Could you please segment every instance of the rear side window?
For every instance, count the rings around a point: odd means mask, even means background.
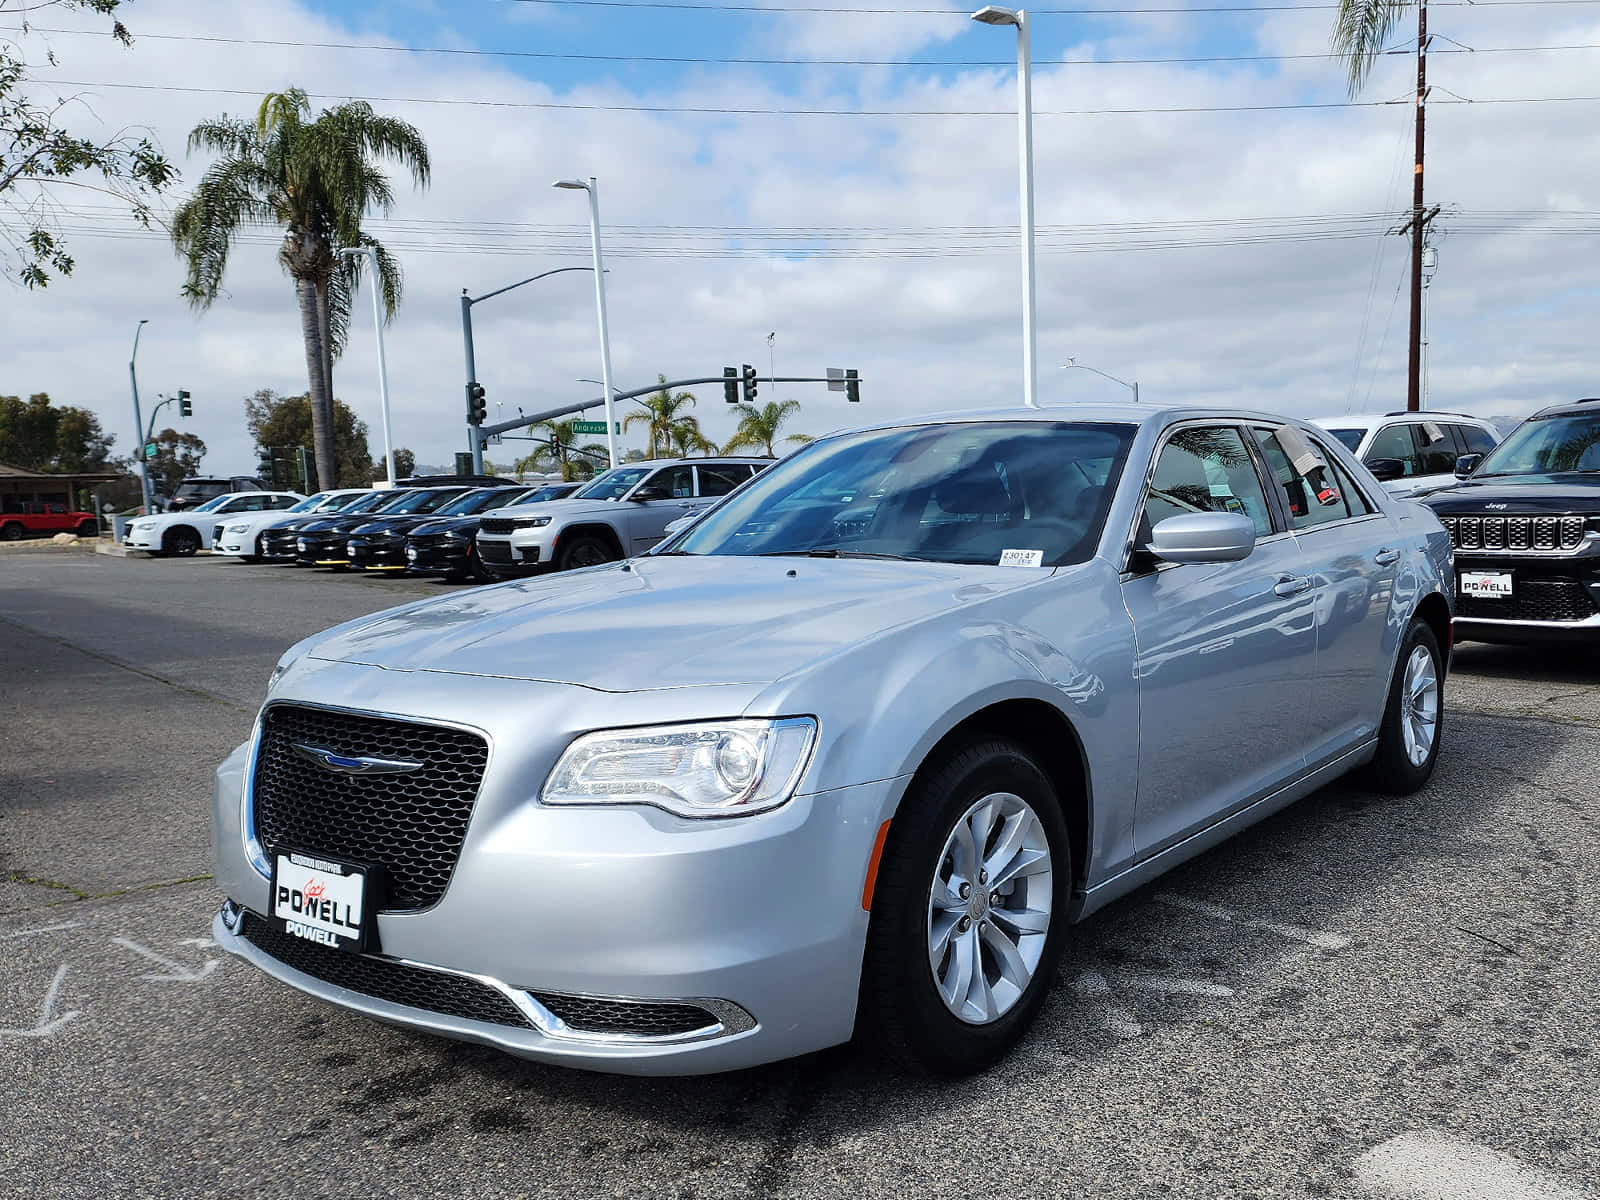
[[[290,508],[298,503],[294,497],[290,496],[276,496],[271,498],[270,502],[268,507],[273,510],[278,510]]]
[[[1375,435],[1369,448],[1362,456],[1364,462],[1369,463],[1379,459],[1393,459],[1402,463],[1404,476],[1408,477],[1423,473],[1421,458],[1413,438],[1412,427],[1408,425],[1392,425],[1384,428]]]
[[[1486,454],[1495,447],[1496,442],[1493,436],[1486,430],[1480,427],[1472,425],[1464,425],[1459,427],[1461,435],[1465,444],[1467,453]]]
[[[704,497],[718,497],[726,494],[750,477],[750,470],[747,466],[739,464],[696,465],[699,483],[699,496]]]
[[[1353,492],[1331,467],[1325,452],[1316,450],[1322,461],[1304,472],[1296,469],[1272,429],[1256,428],[1252,432],[1290,514],[1292,529],[1302,531],[1365,512],[1364,504],[1353,513],[1346,492]]]
[[[648,485],[662,489],[669,497],[679,499],[692,497],[694,493],[692,469],[688,466],[679,466],[664,469],[649,478]]]
[[[1365,428],[1336,428],[1328,431],[1338,440],[1353,454],[1357,452],[1359,446],[1367,431]]]

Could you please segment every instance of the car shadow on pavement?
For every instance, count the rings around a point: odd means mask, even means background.
[[[1460,642],[1453,649],[1453,668],[1473,675],[1522,683],[1569,683],[1580,685],[1600,683],[1600,650],[1588,646],[1542,645],[1503,645],[1473,642]]]
[[[598,1169],[622,1170],[642,1155],[689,1174],[747,1160],[747,1194],[782,1195],[791,1171],[842,1141],[960,1121],[959,1113],[988,1111],[1041,1095],[1073,1096],[1076,1078],[1128,1061],[1138,1071],[1147,1046],[1186,1027],[1244,1025],[1237,1040],[1267,1035],[1303,1042],[1322,1035],[1315,981],[1344,955],[1365,956],[1392,973],[1390,935],[1373,929],[1372,896],[1413,887],[1427,898],[1441,874],[1458,879],[1503,870],[1507,848],[1536,860],[1545,854],[1532,813],[1506,824],[1507,781],[1559,790],[1563,782],[1540,774],[1583,729],[1452,714],[1450,736],[1475,752],[1446,754],[1430,787],[1411,797],[1380,796],[1344,781],[1323,789],[1096,914],[1073,929],[1052,993],[1025,1043],[998,1067],[970,1080],[927,1079],[887,1071],[868,1054],[848,1046],[790,1062],[723,1075],[659,1079],[594,1074],[533,1064],[487,1049],[406,1032],[389,1044],[393,1070],[373,1069],[353,1112],[370,1120],[395,1109],[453,1110],[482,1139],[519,1138],[556,1130]],[[1483,931],[1457,927],[1442,909],[1429,918],[1464,962],[1516,952],[1480,913]],[[381,1120],[374,1129],[387,1137],[434,1136]],[[366,1070],[371,1059],[337,1053],[323,1063]],[[496,1098],[463,1112],[456,1105],[485,1094]],[[1537,862],[1514,869],[1522,877],[1543,868]]]

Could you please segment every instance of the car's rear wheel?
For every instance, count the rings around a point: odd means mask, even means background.
[[[197,531],[189,527],[178,527],[168,531],[163,540],[163,549],[165,553],[180,556],[193,556],[201,547],[201,539]]]
[[[579,534],[562,540],[561,548],[557,557],[557,570],[568,570],[584,568],[618,560],[621,556],[611,544],[596,535]]]
[[[1435,634],[1424,620],[1414,618],[1402,643],[1379,733],[1377,752],[1367,771],[1367,781],[1377,790],[1392,794],[1409,794],[1425,786],[1434,771],[1441,744],[1443,708],[1444,659]]]
[[[1062,807],[1049,778],[1025,748],[1007,739],[982,739],[948,754],[917,778],[891,825],[877,873],[861,984],[858,1031],[862,1042],[905,1066],[940,1074],[959,1074],[984,1069],[1023,1038],[1046,995],[1063,942],[1072,875],[1071,846]]]

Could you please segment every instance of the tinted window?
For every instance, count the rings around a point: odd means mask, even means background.
[[[1239,431],[1232,427],[1188,427],[1177,432],[1160,451],[1147,496],[1144,515],[1151,529],[1165,518],[1199,512],[1230,512],[1251,517],[1258,537],[1273,533],[1269,506],[1252,458]]]
[[[1272,430],[1257,428],[1253,432],[1273,479],[1281,489],[1281,494],[1290,513],[1292,527],[1297,530],[1313,528],[1321,524],[1348,518],[1352,513],[1337,475],[1330,470],[1325,457],[1303,474],[1296,469]]]
[[[1368,515],[1376,511],[1342,465],[1330,454],[1325,454],[1328,465],[1349,508],[1352,516]]]
[[[648,479],[647,486],[660,489],[669,497],[681,499],[692,498],[694,494],[693,471],[691,467],[683,465],[662,469]]]
[[[1394,459],[1403,464],[1403,475],[1407,477],[1422,473],[1422,463],[1412,435],[1412,427],[1408,425],[1390,425],[1381,430],[1374,436],[1371,446],[1363,455],[1363,462],[1370,463],[1379,459]]]
[[[268,508],[272,510],[288,510],[293,511],[298,509],[298,503],[293,496],[280,496],[271,497]]]
[[[699,495],[703,497],[715,497],[725,495],[747,479],[751,473],[748,466],[733,464],[719,464],[696,466],[699,480]]]
[[[1434,422],[1425,422],[1414,426],[1416,438],[1421,447],[1421,474],[1442,474],[1452,472],[1457,454],[1454,442],[1447,428]]]
[[[1513,474],[1600,470],[1600,410],[1592,414],[1560,415],[1526,421],[1511,433],[1487,458],[1475,475]]]
[[[1094,553],[1133,433],[1131,425],[991,421],[870,430],[823,439],[768,467],[747,485],[668,544],[665,552],[681,554],[875,556],[945,562],[998,565],[1007,551],[1044,567],[1083,560]]]
[[[456,496],[436,510],[439,516],[471,515],[483,512],[489,509],[511,504],[519,494],[519,488],[487,488],[473,490]]]
[[[1471,425],[1463,425],[1458,428],[1467,453],[1486,454],[1494,448],[1496,444],[1494,437],[1486,430],[1480,427]]]
[[[1341,428],[1328,431],[1338,440],[1353,454],[1357,452],[1360,443],[1368,430],[1361,428]]]

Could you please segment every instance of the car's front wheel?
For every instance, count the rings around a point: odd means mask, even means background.
[[[1424,787],[1434,771],[1441,744],[1443,705],[1444,659],[1436,636],[1425,621],[1414,617],[1403,640],[1380,729],[1377,751],[1367,771],[1367,780],[1376,790],[1397,795],[1410,794]]]
[[[561,547],[557,557],[557,569],[563,571],[583,568],[614,561],[620,558],[614,547],[600,537],[586,534],[580,534],[562,540]]]
[[[179,527],[168,532],[163,541],[163,549],[165,553],[178,556],[193,556],[201,547],[201,540],[198,532],[188,527]]]
[[[942,1075],[982,1070],[1005,1054],[1026,1032],[1044,999],[1062,947],[1072,875],[1071,846],[1062,806],[1049,777],[1024,747],[1007,739],[985,737],[947,754],[916,779],[889,828],[875,884],[860,994],[859,1029],[863,1041],[906,1065]]]

